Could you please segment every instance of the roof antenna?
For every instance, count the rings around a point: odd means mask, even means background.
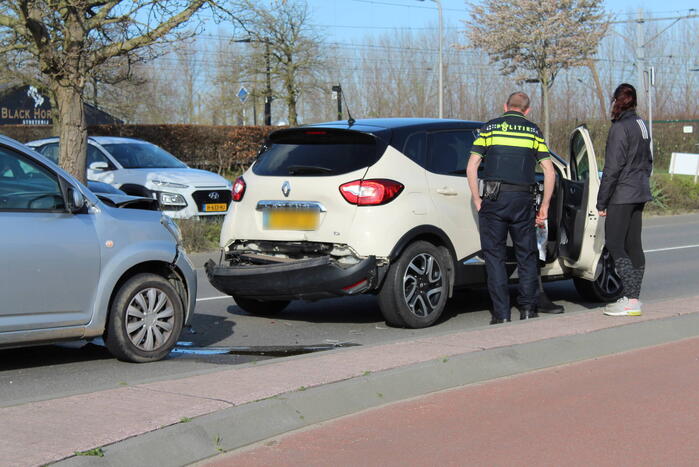
[[[341,84],[338,83],[338,85],[332,87],[332,91],[336,94],[338,102],[338,120],[342,120],[342,102],[344,101],[348,116],[349,117],[347,122],[350,127],[357,121],[352,117],[346,97],[345,97],[342,89]]]

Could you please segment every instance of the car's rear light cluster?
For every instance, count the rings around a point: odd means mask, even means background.
[[[392,180],[384,179],[370,179],[368,180],[357,180],[343,184],[339,188],[342,195],[349,203],[361,206],[381,205],[389,202],[396,198],[402,191],[404,187],[401,183]]]
[[[238,202],[241,201],[245,193],[246,188],[246,184],[242,176],[236,179],[233,185],[232,190],[232,201]]]

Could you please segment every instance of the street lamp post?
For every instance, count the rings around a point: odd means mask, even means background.
[[[233,40],[233,42],[240,43],[265,43],[265,65],[266,83],[264,107],[264,124],[271,127],[271,103],[272,99],[271,76],[270,51],[270,42],[266,39],[254,39],[249,37],[243,39]]]
[[[439,89],[438,93],[439,107],[439,119],[443,118],[443,48],[443,16],[441,0],[430,0],[436,3],[438,9],[439,29],[439,75]],[[426,0],[418,0],[423,2]]]

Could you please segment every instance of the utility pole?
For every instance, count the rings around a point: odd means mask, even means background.
[[[439,31],[439,68],[438,79],[439,83],[438,98],[438,115],[440,119],[443,118],[444,83],[443,82],[443,38],[444,34],[443,19],[443,14],[441,0],[430,0],[436,3],[438,9]],[[418,0],[423,2],[426,0]]]
[[[335,86],[332,86],[332,90],[337,100],[337,113],[338,117],[337,118],[338,120],[342,120],[342,114],[343,116],[342,107],[342,89],[340,84],[339,84]]]
[[[645,81],[645,62],[644,25],[643,10],[639,7],[636,29],[636,63],[638,74],[638,84],[636,87],[640,92],[641,96],[637,96],[639,103],[645,103],[647,99]]]
[[[653,156],[653,132],[652,109],[652,100],[653,88],[655,85],[655,71],[653,66],[650,66],[647,72],[647,81],[648,103],[648,107],[649,137],[650,141],[651,157]]]
[[[437,5],[438,9],[439,19],[439,51],[439,119],[443,118],[444,99],[443,92],[444,94],[443,73],[443,20],[442,7],[441,0],[434,0]]]
[[[267,38],[257,39],[249,37],[248,38],[233,40],[233,42],[240,43],[265,43],[265,63],[266,85],[264,95],[264,124],[271,127],[271,103],[273,99],[271,81],[271,63],[270,42]]]
[[[269,40],[265,39],[265,55],[266,77],[265,104],[264,102],[264,122],[266,126],[271,126],[271,106],[272,96],[271,77],[270,54],[270,44]]]

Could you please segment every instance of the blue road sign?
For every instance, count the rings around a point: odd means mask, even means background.
[[[237,95],[242,103],[244,104],[246,102],[249,95],[249,93],[246,89],[245,87],[241,87],[238,92]]]

